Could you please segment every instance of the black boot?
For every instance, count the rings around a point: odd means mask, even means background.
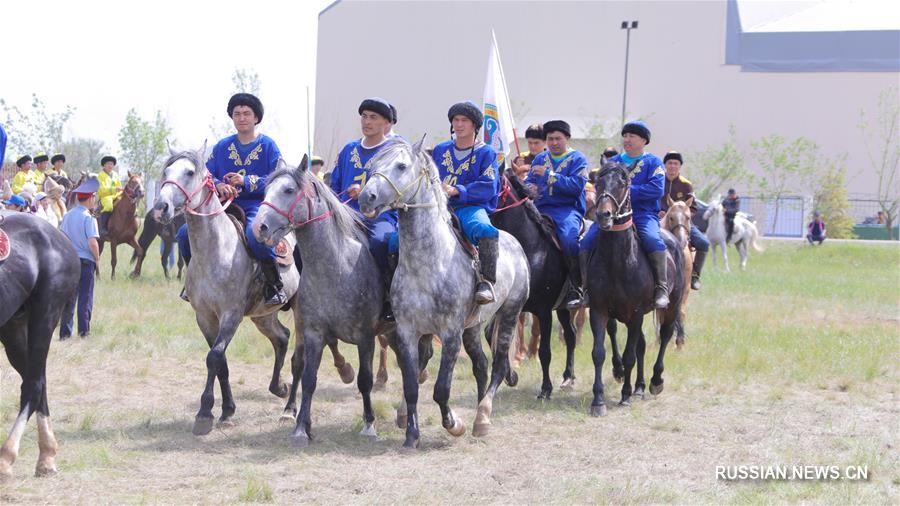
[[[108,234],[108,222],[112,213],[110,212],[101,212],[99,222],[99,230],[98,232],[101,239],[105,238]]]
[[[393,276],[398,264],[398,254],[392,254],[388,256],[388,270],[382,273],[383,277],[384,294],[383,295],[383,304],[380,317],[383,322],[388,323],[395,323],[395,318],[392,309],[390,297],[390,293]]]
[[[191,302],[190,301],[186,292],[186,286],[183,286],[180,296],[181,299],[187,302]],[[185,268],[189,265],[191,257],[188,255],[182,255],[182,258],[184,262]]]
[[[694,290],[700,290],[701,286],[700,276],[708,252],[706,251],[696,250],[693,265],[691,284],[691,288]]]
[[[655,281],[655,288],[653,298],[655,309],[663,309],[667,307],[669,303],[667,281],[667,259],[666,250],[649,253],[649,259],[653,270]]]
[[[275,260],[272,259],[260,260],[261,269],[264,276],[266,285],[264,294],[266,305],[282,306],[287,303],[287,298],[283,290],[283,286]]]
[[[570,287],[563,302],[564,306],[571,311],[577,310],[582,307],[584,303],[583,299],[584,297],[582,289],[584,282],[582,273],[580,256],[574,257],[566,257]]]
[[[476,286],[475,293],[475,302],[482,305],[491,303],[495,300],[494,296],[493,285],[496,281],[496,269],[498,254],[499,242],[499,238],[483,238],[479,240],[478,251],[480,264],[481,278]]]

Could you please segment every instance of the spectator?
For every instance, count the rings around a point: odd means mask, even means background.
[[[722,202],[724,210],[726,231],[726,242],[730,240],[734,229],[734,220],[736,215],[740,210],[740,199],[736,192],[733,188],[728,190],[728,193],[726,197]]]
[[[78,205],[66,213],[59,229],[69,238],[80,260],[81,273],[77,292],[68,301],[63,311],[60,332],[60,340],[69,339],[73,330],[73,318],[77,301],[78,311],[78,332],[81,337],[89,336],[93,299],[94,277],[95,272],[99,274],[98,268],[99,262],[98,227],[96,219],[91,215],[91,210],[96,206],[95,193],[100,187],[97,178],[91,178],[74,190]]]
[[[806,237],[810,244],[817,242],[821,245],[826,238],[826,227],[825,222],[820,218],[820,213],[816,211],[813,216],[813,220],[808,225],[808,233]]]
[[[28,205],[27,201],[22,197],[18,195],[13,195],[8,199],[0,201],[3,205],[6,210],[18,212],[25,212]]]
[[[35,215],[40,218],[46,221],[56,228],[60,224],[57,215],[50,207],[50,200],[45,192],[39,192],[34,196]]]

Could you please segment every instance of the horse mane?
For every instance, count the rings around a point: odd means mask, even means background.
[[[162,166],[166,168],[170,166],[180,159],[185,159],[192,163],[197,169],[201,168],[205,169],[205,165],[203,161],[204,154],[199,151],[189,150],[185,150],[176,153],[172,153]]]
[[[512,174],[506,176],[509,183],[519,199],[527,198],[522,206],[528,218],[537,224],[542,232],[552,241],[554,240],[555,232],[550,224],[544,218],[539,211],[533,201],[533,197],[516,175]]]
[[[299,189],[313,187],[320,199],[324,201],[336,227],[344,236],[351,237],[366,245],[368,240],[365,231],[365,226],[360,216],[351,208],[343,203],[328,185],[321,181],[308,170],[301,170],[287,165],[282,168],[275,170],[269,177],[269,182],[281,177],[290,177]]]
[[[392,155],[396,155],[399,151],[404,150],[408,152],[415,166],[425,165],[427,169],[428,177],[425,183],[432,192],[435,199],[438,213],[442,221],[450,223],[450,212],[447,204],[448,199],[440,183],[439,174],[437,168],[432,159],[424,150],[418,150],[418,152],[414,152],[413,147],[408,141],[400,137],[394,137],[387,140],[385,145],[370,159],[369,163],[373,166]]]

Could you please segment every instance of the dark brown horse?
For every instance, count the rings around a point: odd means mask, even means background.
[[[111,260],[111,279],[115,279],[115,271],[117,263],[117,246],[122,243],[129,244],[134,250],[138,257],[143,257],[144,252],[136,239],[138,224],[135,214],[138,202],[145,195],[140,174],[129,172],[127,182],[121,196],[115,203],[107,225],[108,231],[106,236],[100,238],[99,248],[102,255],[105,240],[110,242]]]

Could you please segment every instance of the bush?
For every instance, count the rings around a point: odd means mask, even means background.
[[[828,237],[833,238],[854,238],[853,227],[854,221],[850,214],[850,209],[845,182],[845,169],[832,161],[821,177],[817,178],[814,188],[813,209],[819,212],[826,225]]]

